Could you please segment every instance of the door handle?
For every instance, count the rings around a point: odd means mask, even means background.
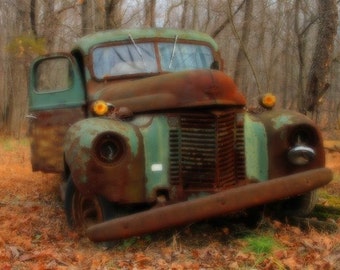
[[[32,119],[38,119],[36,118],[38,117],[33,114],[29,114],[25,116],[25,118]]]

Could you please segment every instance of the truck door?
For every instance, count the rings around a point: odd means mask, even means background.
[[[68,54],[53,54],[36,59],[33,63],[30,70],[29,95],[29,107],[30,113],[28,116],[30,120],[29,132],[31,140],[31,162],[33,171],[56,172],[63,172],[63,152],[64,136],[68,128],[74,123],[85,117],[86,113],[85,105],[86,103],[86,98],[84,85],[78,65],[74,57]]]

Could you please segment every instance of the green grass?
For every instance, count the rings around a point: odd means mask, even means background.
[[[273,252],[280,249],[285,249],[274,237],[274,233],[270,231],[262,231],[262,230],[256,233],[252,233],[244,237],[243,240],[245,241],[246,245],[244,249],[245,252],[250,252],[255,254],[256,259],[253,265],[249,266],[252,269],[259,269],[256,267],[260,267],[266,261],[271,261],[277,267],[274,269],[285,269],[284,265],[280,262],[273,256]]]
[[[320,189],[318,192],[319,201],[323,204],[329,206],[333,207],[338,208],[340,209],[340,194],[331,194],[325,189]]]
[[[280,247],[279,243],[276,241],[273,235],[262,235],[252,234],[247,236],[243,239],[247,242],[246,251],[252,252],[256,254],[266,254],[266,255],[270,254],[276,249]]]
[[[338,172],[334,172],[333,179],[331,183],[324,187],[319,189],[318,192],[319,201],[323,204],[329,206],[333,207],[340,208],[340,173]]]
[[[10,140],[6,138],[1,138],[0,141],[1,141],[0,146],[3,150],[8,151],[12,151],[14,148],[13,144],[13,140]]]
[[[336,220],[340,219],[340,207],[328,206],[320,205],[316,205],[315,209],[313,211],[313,215],[317,217],[318,219],[323,220],[331,219]]]
[[[29,146],[30,142],[28,138],[22,138],[18,140],[14,139],[10,137],[4,137],[0,136],[0,146],[2,149],[3,150],[9,152],[16,150],[17,150],[17,146]]]
[[[325,220],[330,219],[336,220],[340,219],[340,176],[339,172],[334,172],[333,181],[325,187],[318,189],[318,202],[315,208],[311,214],[321,220]]]

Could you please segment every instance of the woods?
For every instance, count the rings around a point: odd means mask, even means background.
[[[0,58],[0,223],[0,269],[335,269],[340,263],[340,150],[340,103],[338,91],[339,79],[339,43],[337,37],[339,0],[95,0],[2,0],[0,4]],[[193,29],[208,33],[216,39],[224,59],[224,66],[217,52],[215,42],[205,35],[177,29]],[[61,52],[69,52],[77,39],[91,33],[98,33],[80,40],[72,56]],[[37,61],[31,67],[32,59],[45,54],[51,54]],[[307,115],[317,121],[316,125],[295,110]],[[247,100],[237,90],[230,77],[234,79]],[[166,30],[149,29],[154,27],[175,28]],[[278,110],[270,110],[277,100]],[[131,29],[100,32],[107,29]],[[218,65],[229,77],[219,70],[214,70]]]
[[[193,29],[205,32],[213,36],[219,44],[222,55],[225,60],[225,72],[233,77],[248,100],[248,106],[255,106],[259,95],[268,92],[276,94],[279,107],[297,110],[308,114],[314,118],[323,129],[340,129],[339,62],[339,44],[337,32],[339,2],[335,0],[296,0],[292,1],[246,0],[174,0],[167,1],[157,0],[63,0],[5,0],[0,2],[1,49],[0,82],[0,132],[18,137],[25,136],[27,127],[27,75],[29,64],[34,57],[42,54],[70,49],[74,41],[81,36],[101,30],[119,28],[162,27]]]

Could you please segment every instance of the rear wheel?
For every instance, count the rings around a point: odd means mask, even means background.
[[[113,217],[113,205],[102,197],[94,195],[88,196],[81,193],[79,191],[74,184],[72,178],[70,177],[67,184],[65,200],[65,209],[67,220],[70,226],[78,229],[83,230],[94,224],[100,223]]]

